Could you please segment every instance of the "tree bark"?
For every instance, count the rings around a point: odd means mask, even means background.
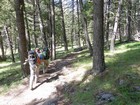
[[[110,20],[109,22],[110,16],[110,0],[108,0],[107,11],[107,24],[106,28],[107,26],[106,33],[106,44],[108,50],[109,48],[109,28]]]
[[[51,13],[50,0],[46,0],[44,1],[47,9],[46,15],[47,15],[46,19],[47,23],[46,21],[47,26],[46,24],[47,29],[46,27],[48,41],[48,47],[50,47],[51,43],[52,42],[48,39],[51,39]]]
[[[31,37],[30,39],[30,34],[28,22],[26,9],[24,9],[25,13],[25,17],[26,27],[26,34],[28,47],[28,51],[32,50],[31,49],[31,39],[30,41]]]
[[[132,8],[132,4],[131,0],[128,0],[128,14],[127,12],[128,16],[127,19],[128,23],[127,28],[127,34],[128,34],[127,38],[127,42],[130,42],[131,40],[131,33],[132,35],[131,27],[132,29],[131,24],[131,14]]]
[[[77,16],[78,22],[77,20],[78,28],[78,33],[77,31],[78,37],[78,46],[81,47],[80,34],[80,21],[79,8],[79,2],[80,1],[76,0],[77,8]]]
[[[35,0],[32,0],[33,10],[34,11],[33,14],[33,29],[34,33],[33,34],[34,38],[34,42],[36,49],[38,47],[38,43],[36,33],[36,17],[37,13],[36,15],[36,9]]]
[[[71,46],[73,49],[74,43],[74,0],[70,1],[72,2],[72,21],[71,26],[72,24],[71,33]]]
[[[51,30],[51,35],[52,33],[51,37],[52,37],[51,45],[52,59],[52,60],[56,59],[56,47],[55,34],[55,13],[54,9],[55,11],[54,4],[54,0],[51,0],[51,27],[52,25]]]
[[[83,28],[86,40],[86,44],[87,44],[91,57],[93,55],[93,51],[89,37],[87,27],[87,20],[83,13],[84,12],[83,9],[83,4],[82,0],[79,0],[80,8],[81,14],[82,22],[84,29]]]
[[[9,33],[7,26],[4,26],[4,30],[8,41],[8,45],[10,49],[12,60],[13,63],[15,63],[15,59],[14,56],[12,43]]]
[[[111,37],[110,50],[112,53],[115,49],[115,39],[117,32],[118,26],[120,15],[121,6],[122,4],[122,0],[119,0],[119,3],[118,8],[116,13],[114,27],[112,37]]]
[[[63,38],[65,51],[68,51],[68,47],[67,40],[65,27],[64,16],[62,2],[62,0],[59,0],[60,4],[61,13],[62,21],[62,28]]]
[[[42,40],[45,47],[49,46],[48,45],[46,34],[43,20],[41,14],[41,12],[39,0],[36,0],[36,3],[35,3],[37,6],[38,11],[38,15],[40,27],[41,34],[42,36]]]
[[[1,33],[0,31],[0,44],[2,55],[2,59],[5,59],[5,55],[4,51],[3,40]]]
[[[21,67],[22,71],[25,77],[27,73],[28,75],[29,73],[29,66],[28,65],[24,66],[23,63],[24,63],[26,58],[28,57],[27,48],[27,44],[25,32],[25,29],[24,16],[23,12],[24,8],[24,0],[20,0],[19,2],[19,0],[15,0],[15,4],[16,18],[17,26],[19,37],[19,49],[20,53]]]
[[[94,17],[93,18],[94,22],[93,31],[94,29],[93,33],[94,31],[93,36],[93,70],[95,74],[98,74],[104,71],[105,69],[104,54],[104,31],[103,29],[104,25],[104,21],[103,23],[104,19],[103,4],[104,4],[103,0],[93,0],[94,13],[93,15]]]

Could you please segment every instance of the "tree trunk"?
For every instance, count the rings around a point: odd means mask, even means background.
[[[61,13],[62,21],[62,27],[63,39],[64,43],[65,51],[68,51],[68,47],[67,40],[65,27],[64,16],[62,4],[62,0],[59,0],[60,4]]]
[[[83,4],[82,0],[79,0],[80,8],[81,14],[82,22],[84,29],[83,28],[86,40],[86,44],[87,44],[91,57],[93,55],[93,51],[89,37],[87,27],[87,20],[83,13],[84,12],[83,8]]]
[[[47,25],[46,24],[47,37],[49,40],[51,37],[51,13],[50,4],[50,0],[45,1],[47,0],[44,1],[47,9],[46,16],[47,14],[46,19],[46,23]],[[48,40],[48,46],[49,48],[51,44],[49,43],[52,41]]]
[[[131,40],[131,32],[132,34],[131,29],[131,14],[132,8],[132,4],[131,0],[128,0],[128,14],[127,12],[128,16],[127,18],[129,19],[127,19],[128,23],[127,30],[128,37],[127,38],[127,42],[130,42]]]
[[[72,21],[71,26],[72,24],[71,33],[71,46],[73,49],[74,43],[74,0],[70,1],[72,2]]]
[[[108,0],[107,11],[107,24],[106,28],[107,26],[106,33],[106,44],[108,50],[109,48],[109,28],[110,20],[109,22],[110,18],[110,0]]]
[[[137,10],[137,2],[134,2],[132,8],[133,6],[132,10],[133,8],[134,12],[132,12],[133,17],[134,15],[133,19],[136,20]],[[135,35],[133,34],[137,33],[137,21],[133,21],[132,24],[133,22],[133,29],[132,34]]]
[[[28,22],[26,9],[24,9],[25,13],[25,17],[26,27],[26,34],[28,47],[28,51],[32,50],[31,49],[31,42],[30,38],[31,40],[30,35]]]
[[[51,27],[52,25],[51,30],[51,35],[52,33],[51,37],[52,36],[51,48],[52,52],[51,50],[52,54],[52,60],[56,59],[56,45],[55,41],[56,43],[55,38],[55,13],[54,9],[55,11],[54,4],[54,0],[51,0]]]
[[[120,16],[120,12],[122,3],[122,0],[119,0],[119,3],[118,8],[116,14],[114,26],[113,33],[111,39],[110,47],[110,51],[114,51],[115,49],[115,39],[118,27],[119,20]]]
[[[122,43],[122,35],[121,30],[121,26],[120,22],[118,26],[119,32],[119,42]]]
[[[13,64],[15,61],[13,50],[12,42],[8,31],[7,26],[4,26],[4,30],[8,41],[8,45],[10,49],[12,60]]]
[[[78,22],[77,20],[78,28],[78,33],[77,31],[78,37],[78,46],[81,47],[80,36],[80,23],[79,19],[80,21],[79,15],[80,17],[79,12],[79,2],[80,1],[76,0],[77,8],[77,16]]]
[[[37,13],[36,15],[36,9],[35,0],[33,0],[32,3],[34,12],[33,13],[33,29],[34,33],[33,34],[34,38],[34,42],[36,49],[38,47],[38,43],[36,33],[36,17]]]
[[[38,15],[40,27],[41,34],[42,36],[42,40],[45,47],[49,45],[48,44],[45,30],[43,19],[42,19],[40,5],[39,0],[36,0],[36,3],[38,11]]]
[[[1,33],[0,31],[0,44],[2,55],[2,59],[5,59],[5,55],[4,51],[3,40]]]
[[[23,64],[25,61],[25,60],[28,56],[27,49],[27,45],[25,31],[24,15],[23,13],[24,7],[24,0],[20,0],[19,2],[19,0],[15,0],[15,4],[16,18],[17,26],[19,37],[19,49],[20,53],[21,67],[22,71],[25,77],[26,74],[29,74],[29,66],[28,65],[24,66]]]
[[[93,36],[93,70],[95,74],[97,74],[103,72],[105,69],[104,54],[104,29],[103,31],[104,24],[103,20],[104,20],[103,4],[104,4],[103,0],[93,0],[94,13],[93,15],[94,17],[93,18],[94,22],[93,31],[94,29],[93,33],[94,31]]]

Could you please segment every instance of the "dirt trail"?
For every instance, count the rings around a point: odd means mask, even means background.
[[[6,95],[0,96],[0,105],[65,105],[66,102],[67,101],[62,100],[61,102],[59,101],[62,95],[63,94],[59,94],[57,87],[61,87],[60,88],[72,82],[73,81],[81,81],[86,72],[86,70],[81,70],[84,68],[78,68],[77,70],[73,70],[71,66],[71,64],[75,59],[78,54],[79,53],[75,53],[71,54],[62,59],[58,59],[50,63],[49,68],[47,73],[45,74],[40,75],[39,80],[40,81],[37,85],[36,83],[34,90],[32,90],[32,91],[28,89],[28,82],[26,78],[24,82],[21,86],[20,84],[16,89],[11,89]],[[66,104],[67,105],[68,105],[68,103]]]

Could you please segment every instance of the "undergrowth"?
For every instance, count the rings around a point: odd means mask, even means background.
[[[69,98],[72,105],[97,105],[97,101],[98,101],[96,98],[98,94],[99,93],[104,92],[108,92],[114,94],[115,98],[113,101],[102,104],[100,105],[140,105],[140,92],[139,88],[138,90],[134,89],[137,87],[140,87],[140,43],[138,42],[134,42],[125,44],[121,45],[118,45],[115,50],[114,53],[110,53],[109,51],[105,51],[105,54],[106,70],[102,75],[94,76],[91,74],[86,74],[85,76],[86,78],[79,84],[77,85],[76,83],[75,86],[75,90],[73,94],[66,92],[65,91],[65,95]],[[87,57],[87,52],[85,52],[77,58],[76,63],[72,66],[74,67],[76,66],[77,67],[85,65],[85,66],[88,65],[87,69],[88,71],[91,70],[92,72],[92,66],[91,61],[92,63],[92,58],[88,56]],[[89,77],[92,77],[92,79],[89,79]],[[88,79],[88,82],[84,82],[87,81]],[[74,84],[70,84],[73,85],[75,85]]]

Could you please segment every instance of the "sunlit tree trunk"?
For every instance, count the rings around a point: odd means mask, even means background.
[[[82,21],[82,24],[84,28],[84,30],[83,28],[86,40],[86,43],[88,47],[91,57],[93,53],[93,52],[91,44],[88,33],[87,26],[87,20],[84,14],[82,13],[84,12],[83,8],[83,4],[82,0],[79,0],[80,8]]]
[[[2,59],[6,58],[5,57],[4,49],[3,44],[3,39],[0,31],[0,44],[2,55]]]
[[[27,36],[26,40],[27,38],[28,51],[31,50],[31,39],[30,41],[31,37],[30,39],[30,34],[28,22],[26,9],[24,9],[25,13],[25,17],[26,27],[26,38]]]
[[[51,32],[52,36],[51,34],[52,40],[51,45],[51,49],[52,55],[51,53],[52,57],[52,60],[56,59],[56,43],[55,39],[56,41],[55,36],[55,11],[54,4],[54,0],[51,0],[51,27],[52,25],[51,30]]]
[[[120,12],[122,3],[122,0],[119,0],[119,3],[118,8],[116,13],[114,26],[113,33],[111,38],[110,47],[110,51],[114,51],[115,49],[115,39],[118,27],[119,20],[120,16]]]
[[[15,61],[13,50],[12,41],[10,37],[9,32],[7,26],[4,26],[4,30],[7,38],[8,44],[8,45],[10,49],[12,60],[12,62],[16,62]]]
[[[109,30],[110,20],[109,22],[110,18],[110,0],[108,0],[107,11],[107,24],[106,28],[107,26],[106,33],[106,45],[109,50]]]
[[[39,0],[36,0],[36,3],[38,11],[38,16],[40,27],[40,31],[42,36],[42,40],[45,47],[49,45],[48,44],[46,34],[43,20],[41,15],[42,13],[41,12]]]

